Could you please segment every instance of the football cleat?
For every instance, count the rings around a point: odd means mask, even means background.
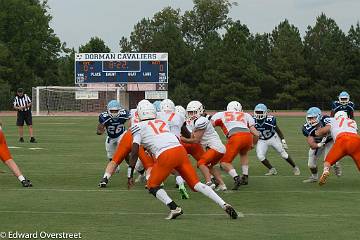
[[[314,183],[318,181],[319,180],[315,177],[311,176],[307,179],[303,180],[303,183]]]
[[[176,209],[172,210],[171,209],[169,215],[164,219],[168,220],[175,219],[179,216],[183,214],[182,208],[180,207],[176,207]]]
[[[100,188],[106,188],[108,181],[108,179],[106,178],[102,178],[102,179],[98,185]]]
[[[219,184],[215,177],[211,177],[211,181],[214,185],[215,183],[215,187],[218,187]]]
[[[189,199],[189,194],[187,192],[186,188],[184,184],[179,185],[179,188],[178,188],[182,199]]]
[[[36,139],[33,137],[30,138],[30,143],[37,143]]]
[[[241,180],[242,185],[248,185],[248,175],[242,175]]]
[[[211,189],[215,189],[216,185],[215,184],[211,182],[207,182],[206,185],[210,187]]]
[[[24,141],[23,137],[20,137],[19,140],[19,142],[24,142]]]
[[[30,180],[28,179],[24,179],[26,180],[21,181],[22,186],[25,187],[32,187],[32,184]]]
[[[339,177],[342,175],[342,170],[341,166],[339,162],[338,162],[333,166],[334,170],[336,176]]]
[[[236,219],[237,219],[238,215],[236,211],[231,205],[227,204],[225,204],[224,207],[225,212],[231,217],[229,218]]]
[[[234,185],[232,189],[233,190],[238,190],[241,185],[242,185],[242,181],[240,177],[241,176],[237,176],[235,177],[234,178]]]
[[[277,175],[277,170],[275,168],[271,168],[268,173],[265,174],[265,176],[268,176]]]
[[[295,166],[293,169],[293,172],[295,176],[299,176],[301,173],[299,167]]]
[[[220,184],[222,185],[218,185],[215,189],[215,191],[227,191],[227,188],[225,184]]]
[[[321,186],[325,184],[328,177],[329,177],[330,173],[331,172],[325,171],[321,176],[319,180],[319,185]]]

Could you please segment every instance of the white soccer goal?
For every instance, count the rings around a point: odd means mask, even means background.
[[[37,116],[52,115],[93,115],[103,111],[105,111],[107,103],[113,99],[119,100],[123,107],[128,108],[128,93],[119,87],[109,87],[106,85],[93,87],[75,87],[53,86],[40,86],[32,88],[32,93],[33,109]]]

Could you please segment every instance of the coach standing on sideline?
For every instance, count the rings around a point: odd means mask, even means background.
[[[16,125],[18,126],[19,136],[19,142],[24,142],[23,133],[23,131],[24,121],[28,127],[29,131],[30,139],[31,144],[37,142],[33,136],[32,119],[31,107],[32,103],[31,100],[28,95],[24,93],[22,88],[17,89],[17,95],[15,96],[14,103],[14,109],[17,110],[17,120]]]

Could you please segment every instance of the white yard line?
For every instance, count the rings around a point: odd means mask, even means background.
[[[111,189],[107,188],[103,189],[97,188],[99,189],[54,189],[42,188],[44,189],[33,187],[35,188],[28,188],[26,189],[22,188],[8,189],[4,188],[0,188],[0,191],[42,191],[63,192],[99,192],[97,193],[106,192],[129,192],[127,193],[136,192],[141,192],[148,191],[145,189],[133,189],[129,190],[125,189]],[[360,191],[340,191],[328,190],[330,191],[324,190],[316,191],[312,190],[306,191],[280,191],[282,190],[275,191],[271,191],[263,190],[265,191],[255,190],[240,190],[238,191],[231,191],[221,192],[225,194],[236,193],[242,194],[240,193],[303,193],[314,194],[319,193],[332,194],[336,193],[345,194],[360,194]],[[178,192],[178,190],[176,189],[166,189],[167,192]]]
[[[140,215],[138,216],[166,215],[166,213],[156,212],[119,212],[115,211],[111,212],[101,212],[83,211],[85,212],[77,211],[68,211],[70,212],[64,211],[18,211],[0,210],[0,213],[21,214],[45,214],[56,215],[54,214],[61,215],[118,215],[129,216]],[[335,213],[320,214],[306,213],[299,213],[301,214],[295,213],[248,213],[238,212],[239,218],[248,217],[286,217],[309,218],[318,218],[341,217],[360,217],[360,214]],[[191,213],[185,212],[183,216],[226,216],[226,213]]]

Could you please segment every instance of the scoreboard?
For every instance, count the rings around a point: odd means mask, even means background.
[[[77,53],[75,56],[75,84],[98,83],[168,83],[168,53]]]

